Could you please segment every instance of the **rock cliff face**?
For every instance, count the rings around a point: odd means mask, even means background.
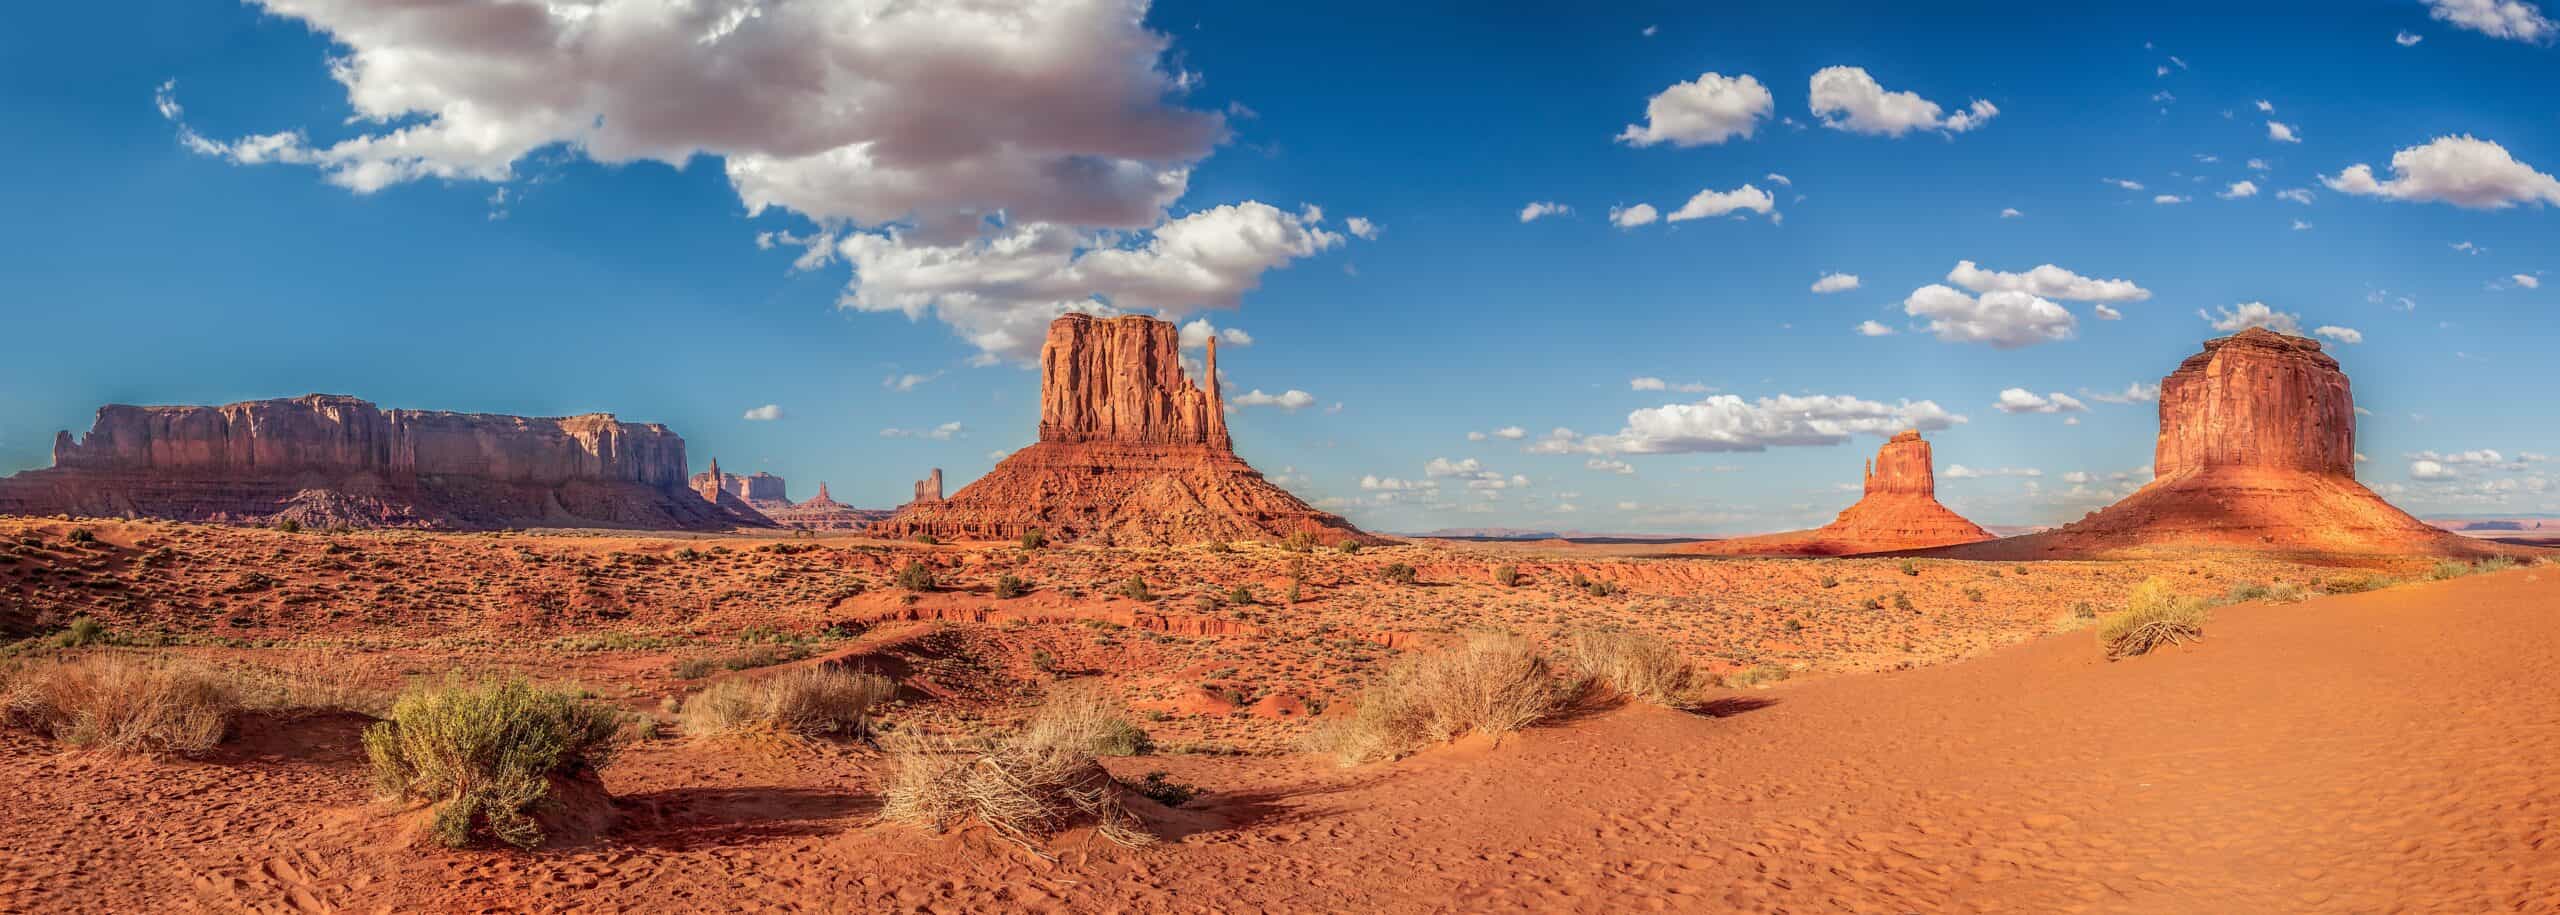
[[[717,489],[759,510],[785,508],[792,504],[787,496],[787,484],[784,478],[763,472],[742,476],[718,472],[716,458],[712,470],[689,477],[689,488],[699,493],[709,492],[715,480]]]
[[[1011,539],[1036,528],[1052,539],[1125,544],[1174,544],[1207,540],[1276,539],[1307,531],[1328,543],[1344,539],[1381,542],[1334,515],[1318,511],[1261,476],[1234,453],[1217,390],[1215,342],[1209,346],[1205,384],[1196,384],[1182,372],[1175,325],[1145,316],[1102,318],[1071,314],[1053,322],[1043,349],[1040,441],[1005,458],[986,476],[944,499],[926,500],[926,485],[918,486],[917,500],[880,527],[887,536],[930,535],[944,540]]]
[[[2354,408],[2347,377],[2316,341],[2255,328],[2208,342],[2162,381],[2154,481],[2115,504],[2059,529],[1950,551],[1963,558],[2081,558],[2200,548],[2317,555],[2478,555],[2502,549],[2426,525],[2381,498],[2354,479]]]
[[[687,499],[684,441],[661,425],[620,422],[608,413],[552,418],[380,409],[368,402],[345,396],[310,395],[213,407],[108,405],[99,410],[91,432],[76,441],[68,431],[57,434],[53,467],[0,480],[0,513],[139,516],[218,521],[296,520],[300,524],[478,529],[538,525],[708,529],[754,522]]]
[[[925,479],[918,481],[914,484],[912,503],[938,503],[945,499],[942,469],[934,467]]]
[[[1892,436],[1866,466],[1862,499],[1839,514],[1832,524],[1811,530],[1710,542],[1686,548],[1682,551],[1716,555],[1753,555],[1834,556],[1928,548],[1990,540],[1990,533],[1940,504],[1935,498],[1933,457],[1930,444],[1913,429]]]
[[[890,511],[858,508],[832,500],[826,483],[821,482],[816,496],[808,501],[763,510],[763,514],[775,523],[784,527],[816,531],[849,532],[868,530],[891,515]]]
[[[2239,466],[2353,478],[2355,417],[2348,382],[2338,362],[2324,353],[2317,341],[2252,328],[2235,335],[2210,341],[2161,382],[2160,423],[2155,475],[2166,478],[2220,466]]]

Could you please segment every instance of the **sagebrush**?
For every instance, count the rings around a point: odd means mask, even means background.
[[[462,847],[484,836],[524,849],[541,844],[544,832],[534,816],[537,807],[551,801],[554,780],[592,780],[624,746],[627,714],[564,689],[540,687],[520,679],[478,683],[455,681],[406,693],[393,706],[387,719],[365,730],[363,739],[378,790],[386,797],[432,803],[434,836],[446,846]]]

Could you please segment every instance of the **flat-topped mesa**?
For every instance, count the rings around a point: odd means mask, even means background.
[[[1052,323],[1042,350],[1042,412],[1038,441],[1062,443],[1105,442],[1156,444],[1203,444],[1222,451],[1232,450],[1217,389],[1215,339],[1208,343],[1206,386],[1195,385],[1182,369],[1178,329],[1171,323],[1140,315],[1102,318],[1072,313]]]
[[[937,475],[918,484],[914,500],[876,531],[886,536],[970,540],[1014,539],[1036,530],[1051,540],[1153,545],[1246,539],[1275,540],[1306,533],[1329,545],[1343,540],[1381,543],[1338,516],[1319,511],[1263,477],[1234,453],[1219,394],[1215,340],[1209,343],[1203,383],[1196,384],[1183,372],[1176,326],[1147,316],[1098,318],[1077,314],[1053,322],[1042,353],[1042,410],[1038,441],[1005,457],[987,475],[942,499]]]
[[[1934,498],[1934,474],[1931,447],[1914,428],[1894,435],[1881,447],[1877,456],[1868,463],[1863,492],[1866,496],[1882,493],[1915,495]]]
[[[761,513],[783,527],[815,531],[846,532],[864,531],[892,515],[888,510],[861,509],[833,500],[827,484],[822,481],[814,498],[800,503],[761,509]]]
[[[2320,342],[2252,327],[2235,335],[2209,341],[2162,381],[2159,402],[2160,431],[2154,465],[2156,476],[2167,478],[2217,467],[2245,467],[2353,478],[2355,415],[2348,381],[2338,362],[2323,352]]]
[[[1892,435],[1866,465],[1862,499],[1840,512],[1833,522],[1816,529],[1708,542],[1689,547],[1682,551],[1717,555],[1806,556],[1833,556],[1939,547],[1989,540],[1992,534],[1935,500],[1933,458],[1930,444],[1914,429]]]
[[[213,406],[101,406],[89,434],[76,439],[67,430],[56,435],[53,467],[0,480],[0,513],[59,513],[227,521],[293,520],[305,524],[479,528],[543,525],[713,529],[762,520],[687,503],[684,441],[662,425],[623,422],[606,413],[550,418],[379,408],[355,397],[316,395]]]
[[[2324,556],[2489,555],[2510,549],[2427,526],[2354,479],[2354,408],[2346,376],[2315,340],[2254,328],[2211,341],[2162,380],[2154,480],[2102,510],[2056,529],[1947,551],[1950,557],[2004,561],[2029,558],[2090,559],[2182,554],[2200,549]]]
[[[719,501],[715,493],[725,493],[758,509],[781,508],[792,505],[787,495],[787,480],[764,471],[742,476],[720,472],[716,458],[709,471],[689,477],[689,488],[712,501]]]

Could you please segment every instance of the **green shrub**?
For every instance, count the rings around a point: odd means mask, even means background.
[[[1819,586],[1825,589],[1837,588],[1839,581],[1835,576],[1824,575],[1819,580]]]
[[[1150,591],[1147,583],[1142,575],[1133,573],[1120,587],[1119,593],[1130,599],[1145,602],[1156,600],[1156,596]]]
[[[994,586],[993,593],[997,599],[1011,599],[1019,596],[1026,591],[1026,584],[1022,579],[1010,573],[1000,576]]]
[[[940,543],[937,537],[929,533],[920,533],[914,535],[910,538],[911,542],[926,545],[936,545]]]
[[[95,543],[97,539],[96,535],[91,529],[84,527],[74,527],[65,536],[66,541],[72,544],[85,545]]]
[[[895,696],[896,683],[883,676],[823,666],[805,666],[755,678],[732,678],[714,683],[686,698],[677,715],[679,731],[693,737],[756,735],[836,736],[861,737],[868,733],[872,710]]]
[[[1418,571],[1412,566],[1406,563],[1398,562],[1386,566],[1381,573],[1383,579],[1389,583],[1410,585],[1418,582]]]
[[[1259,602],[1249,584],[1239,584],[1228,593],[1226,598],[1229,603],[1238,606],[1251,606]]]
[[[1761,685],[1785,681],[1791,677],[1792,671],[1783,666],[1767,663],[1763,663],[1743,670],[1724,678],[1727,685],[1739,689],[1755,688]]]
[[[2474,569],[2469,565],[2458,561],[2444,560],[2435,564],[2425,576],[2430,581],[2453,579],[2471,574]]]
[[[1898,567],[1903,575],[1915,577],[1920,575],[1921,569],[1919,561],[1911,559],[1904,559]]]
[[[1514,565],[1504,564],[1497,567],[1493,572],[1493,580],[1497,585],[1508,588],[1518,586],[1523,577]]]
[[[1964,595],[1970,602],[1981,603],[1986,600],[1985,592],[1981,589],[1977,587],[1967,587],[1962,590]]]
[[[394,704],[387,719],[366,730],[363,739],[378,790],[388,798],[432,803],[434,836],[448,847],[463,847],[484,836],[524,849],[543,841],[542,827],[533,816],[538,807],[568,803],[553,797],[555,782],[592,782],[623,746],[627,714],[565,690],[537,687],[521,679],[474,684],[451,681],[442,686],[411,691]]]
[[[64,630],[54,635],[52,643],[55,647],[68,649],[110,644],[113,639],[104,625],[92,617],[83,615],[73,619]]]
[[[2176,595],[2165,580],[2155,577],[2145,581],[2129,596],[2126,610],[2105,619],[2099,626],[2097,636],[2106,658],[2116,660],[2141,655],[2160,647],[2200,639],[2210,615],[2208,604],[2203,599]]]
[[[275,521],[274,529],[279,532],[289,534],[298,534],[302,528],[300,523],[296,520],[291,518],[285,518]]]
[[[898,573],[896,581],[899,587],[910,592],[923,593],[935,590],[937,586],[936,578],[932,569],[918,560],[910,560]]]
[[[1188,784],[1171,781],[1169,771],[1155,770],[1145,774],[1140,782],[1130,788],[1134,791],[1166,807],[1179,807],[1195,798],[1201,793],[1199,788]]]
[[[1037,528],[1026,529],[1019,539],[1020,550],[1029,551],[1038,550],[1047,546],[1047,540],[1044,532]]]
[[[1313,551],[1318,543],[1314,532],[1301,530],[1290,534],[1283,542],[1284,549],[1296,553],[1308,553]]]

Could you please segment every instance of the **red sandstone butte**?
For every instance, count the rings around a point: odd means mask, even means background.
[[[832,500],[826,483],[822,481],[814,498],[803,502],[762,510],[766,517],[784,527],[815,531],[847,532],[868,530],[891,515],[890,511],[858,508]]]
[[[706,502],[687,490],[684,441],[662,425],[621,422],[608,413],[555,418],[382,409],[352,396],[316,395],[218,406],[104,406],[88,434],[76,441],[68,431],[57,434],[53,466],[0,479],[0,514],[42,514],[262,523],[290,520],[307,527],[343,526],[490,529],[539,526],[709,530],[766,523],[752,512],[736,513]]]
[[[1944,506],[1935,499],[1933,458],[1930,444],[1913,429],[1892,436],[1866,466],[1862,499],[1840,513],[1834,522],[1818,529],[1702,543],[1684,548],[1682,552],[1722,555],[1779,556],[1835,556],[1937,547],[1991,540],[1992,534]]]
[[[1317,510],[1269,481],[1238,457],[1232,447],[1217,386],[1215,340],[1209,342],[1205,387],[1195,384],[1181,369],[1176,325],[1145,316],[1096,317],[1072,313],[1052,323],[1042,351],[1042,413],[1036,443],[1011,454],[982,478],[946,498],[927,500],[929,479],[918,486],[917,499],[879,528],[887,536],[927,535],[946,540],[1013,539],[1034,528],[1054,539],[1135,545],[1245,539],[1275,539],[1306,531],[1328,544],[1342,539],[1381,542],[1334,515]]]
[[[1943,552],[1959,559],[2093,558],[2169,550],[2216,549],[2307,555],[2483,555],[2504,549],[2430,527],[2382,499],[2355,479],[2355,414],[2347,377],[2317,341],[2253,328],[2206,343],[2162,381],[2154,481],[2113,505],[2059,529]]]

